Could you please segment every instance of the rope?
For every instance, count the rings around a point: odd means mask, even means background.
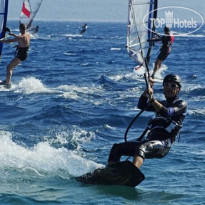
[[[141,110],[135,117],[134,119],[133,117],[133,119],[127,128],[125,133],[124,138],[125,142],[127,142],[127,135],[129,131],[129,130],[135,121],[144,111],[145,110]]]

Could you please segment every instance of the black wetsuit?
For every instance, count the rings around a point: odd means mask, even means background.
[[[87,29],[87,25],[83,25],[85,26],[82,26],[82,31],[81,29],[80,34],[83,34]]]
[[[156,113],[156,117],[148,123],[147,130],[150,130],[149,134],[146,137],[146,139],[138,141],[138,140],[134,141],[121,143],[117,144],[114,144],[110,152],[108,161],[113,162],[118,162],[122,156],[141,156],[143,159],[148,158],[161,158],[165,156],[169,151],[173,142],[174,142],[177,134],[182,126],[182,122],[186,115],[187,103],[184,101],[177,98],[169,100],[159,101],[166,109]],[[155,111],[154,107],[148,104],[148,100],[145,96],[141,96],[138,103],[138,108],[148,111]]]
[[[25,47],[19,47],[17,46],[15,54],[16,55],[14,56],[18,58],[22,61],[26,60],[28,51],[29,50],[29,46]]]
[[[161,47],[160,52],[157,58],[162,61],[164,61],[167,57],[171,51],[172,40],[170,35],[166,35],[162,36],[160,40],[161,40],[163,45]]]

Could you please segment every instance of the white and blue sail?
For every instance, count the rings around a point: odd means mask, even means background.
[[[44,0],[23,0],[23,2],[20,18],[20,23],[24,23],[27,27],[27,29],[31,28],[33,21],[38,12],[43,1]]]
[[[128,10],[128,18],[127,39],[127,50],[129,54],[140,66],[147,67],[146,64],[148,65],[150,58],[153,42],[148,40],[153,38],[155,29],[155,26],[154,21],[157,17],[157,12],[158,0],[127,0],[129,1]]]
[[[6,27],[7,20],[8,8],[8,0],[0,0],[0,39],[4,38],[5,37]],[[4,44],[0,43],[0,59],[2,54],[3,45]]]

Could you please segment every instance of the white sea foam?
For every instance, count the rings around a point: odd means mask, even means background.
[[[81,148],[80,144],[89,142],[90,140],[95,138],[95,133],[93,132],[89,132],[85,130],[83,130],[80,128],[76,126],[73,126],[72,135],[71,142],[77,142],[77,146],[76,151],[78,151],[74,153],[78,153],[78,152]]]
[[[66,34],[62,36],[69,37],[82,37],[82,35],[80,34]]]
[[[16,92],[20,92],[25,94],[40,93],[49,93],[53,92],[53,90],[46,88],[40,80],[33,77],[29,77],[27,78],[23,78],[18,84],[14,85],[14,91]]]
[[[30,33],[31,40],[32,39],[38,39],[39,35],[38,37],[38,33],[32,34],[34,33]]]
[[[202,156],[204,156],[205,154],[205,150],[200,150],[196,151],[192,151],[191,153],[195,155],[197,155],[197,157]]]
[[[185,37],[186,39],[187,37],[194,38],[205,38],[205,35],[201,34],[186,34],[182,33],[180,34],[179,32],[178,36],[179,38],[183,37],[181,38]]]
[[[134,67],[133,72],[138,75],[142,75],[146,72],[146,68],[143,66],[137,65],[139,66]]]
[[[89,66],[91,64],[89,63],[82,63],[79,65],[84,66]]]
[[[140,76],[140,77],[133,72],[129,73],[123,74],[118,74],[114,76],[110,76],[109,78],[114,81],[119,81],[123,79],[124,78],[136,80],[140,81],[144,81],[144,78]]]
[[[97,86],[85,87],[87,86],[82,87],[74,85],[62,85],[55,88],[49,88],[44,85],[41,80],[38,79],[34,77],[28,77],[26,78],[22,78],[22,79],[19,83],[15,84],[12,84],[11,89],[9,89],[2,87],[0,89],[2,91],[9,91],[13,90],[14,92],[26,94],[41,93],[55,93],[59,94],[65,98],[74,99],[84,98],[85,101],[86,99],[85,95],[99,94],[103,92],[103,88],[101,86],[95,87]]]
[[[114,81],[119,81],[125,77],[125,75],[123,74],[118,74],[120,75],[110,76],[109,78]]]
[[[123,49],[119,48],[112,48],[109,50],[114,51],[119,51]]]
[[[163,78],[164,71],[165,71],[169,68],[164,64],[162,64],[160,68],[160,69],[157,70],[155,74],[155,79],[156,77],[155,81],[157,81],[162,82]],[[153,73],[153,70],[151,70],[150,73]],[[154,66],[155,66],[153,62],[153,68],[154,70]]]
[[[112,130],[116,130],[116,128],[111,126],[107,124],[103,125],[105,126],[105,128]]]
[[[189,108],[187,112],[189,115],[201,115],[205,116],[205,109],[191,109]]]
[[[203,85],[199,84],[184,83],[182,81],[182,87],[184,91],[188,92],[198,89],[202,89],[205,87]]]
[[[77,56],[77,53],[73,53],[67,52],[63,54],[66,54],[64,55],[73,56]]]
[[[0,89],[1,93],[2,91],[7,92],[13,90],[14,87],[12,85],[10,89],[7,88],[3,86],[1,86]]]
[[[84,99],[85,100],[86,100],[85,96],[88,95],[94,94],[98,94],[102,93],[103,90],[102,87],[85,87],[87,86],[82,87],[74,85],[62,85],[57,88],[57,90],[58,90],[63,92],[62,96],[65,98],[74,99],[78,99],[83,97]]]
[[[51,174],[58,175],[58,174],[66,176],[79,176],[95,169],[104,166],[83,158],[71,151],[63,147],[59,148],[52,147],[48,142],[40,142],[35,146],[31,148],[25,147],[16,143],[16,142],[12,141],[12,136],[10,132],[0,131],[0,169],[13,169],[28,170],[32,170],[39,175],[43,175],[48,172]]]
[[[113,80],[118,81],[124,78],[124,77],[130,79],[132,79],[140,81],[144,81],[144,78],[143,78],[145,71],[146,73],[146,68],[143,66],[137,66],[133,69],[133,73],[123,74],[110,77]],[[159,68],[155,74],[155,78],[156,77],[155,81],[160,82],[162,81],[163,77],[164,71],[168,69],[168,67],[164,64],[162,64],[160,68],[160,70]],[[150,74],[152,74],[154,66],[154,62],[153,64],[153,67],[151,71],[150,69]]]
[[[6,91],[13,90],[14,92],[26,94],[45,93],[54,93],[58,94],[63,97],[69,99],[82,99],[85,101],[89,101],[95,103],[93,104],[98,104],[101,103],[95,100],[92,100],[89,95],[95,94],[96,95],[100,95],[104,92],[102,87],[101,86],[95,87],[97,86],[85,87],[87,86],[82,87],[74,85],[62,85],[55,88],[49,88],[44,85],[40,80],[33,77],[27,77],[29,78],[24,78],[17,84],[12,84],[12,85],[11,89],[1,88],[0,87],[1,91]]]

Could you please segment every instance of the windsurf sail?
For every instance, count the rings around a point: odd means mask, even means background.
[[[30,27],[31,29],[32,23],[35,17],[38,12],[43,1],[44,0],[23,0],[23,4],[21,12],[20,21],[20,23],[22,23],[26,24],[28,30]]]
[[[8,6],[8,0],[0,0],[0,39],[4,38],[5,37],[6,27],[7,20]],[[0,43],[0,59],[2,54],[3,45],[4,44]]]
[[[153,44],[153,40],[148,42],[148,40],[153,38],[155,33],[155,26],[154,21],[157,17],[157,12],[158,0],[129,0],[128,11],[128,18],[127,39],[127,50],[130,56],[137,62],[142,66],[146,68],[148,66],[150,58],[152,48]]]

